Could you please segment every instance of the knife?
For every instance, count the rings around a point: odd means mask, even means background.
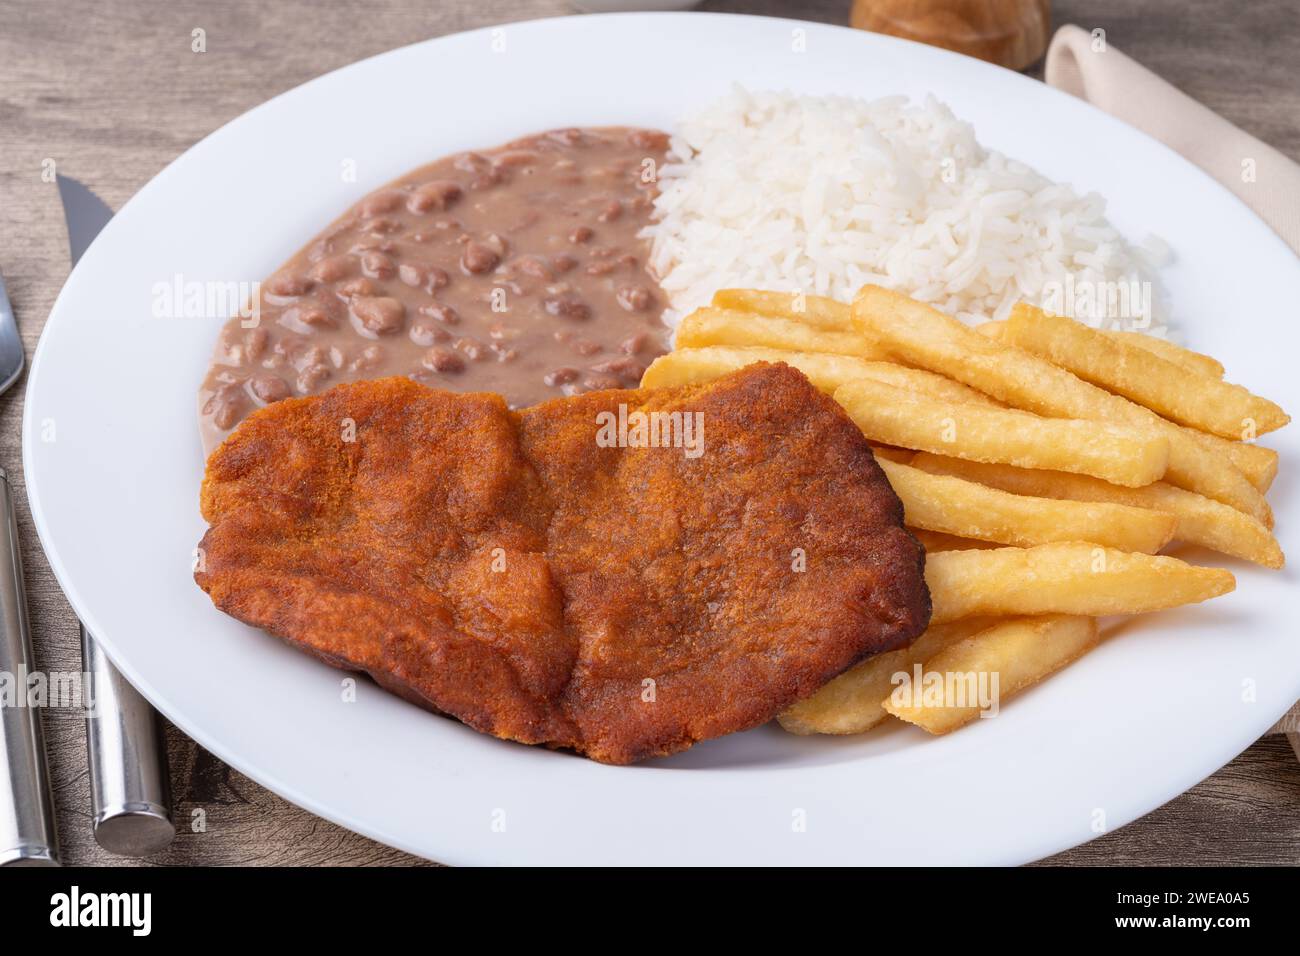
[[[167,752],[160,719],[151,706],[120,674],[83,624],[81,628],[83,671],[86,676],[88,708],[86,717],[87,745],[92,803],[92,822],[95,839],[105,850],[122,855],[143,856],[163,850],[174,838]],[[65,214],[73,267],[113,215],[112,210],[86,186],[74,179],[58,174],[57,182]]]

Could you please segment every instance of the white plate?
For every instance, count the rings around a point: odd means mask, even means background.
[[[31,368],[25,411],[24,458],[33,514],[52,566],[72,605],[133,683],[177,725],[218,756],[295,803],[383,842],[448,863],[1015,863],[1045,856],[1127,823],[1204,778],[1250,744],[1300,695],[1300,654],[1291,575],[1238,566],[1238,592],[1209,606],[1153,616],[1006,707],[1000,718],[938,740],[901,726],[855,739],[803,739],[768,728],[704,744],[678,757],[625,769],[487,738],[359,682],[357,702],[341,702],[340,674],[216,612],[191,579],[191,551],[205,529],[196,505],[202,468],[193,399],[221,321],[151,319],[153,287],[178,275],[202,281],[263,278],[356,197],[415,166],[446,154],[561,125],[640,124],[663,127],[738,81],[749,87],[875,95],[935,93],[976,126],[983,143],[1035,164],[1047,176],[1106,194],[1114,221],[1136,239],[1151,230],[1172,242],[1179,259],[1167,274],[1174,310],[1189,343],[1223,358],[1231,375],[1295,410],[1300,391],[1288,360],[1296,354],[1300,263],[1271,232],[1223,189],[1164,147],[1077,101],[1022,76],[934,49],[850,30],[772,19],[676,14],[567,18],[467,33],[400,49],[322,77],[253,110],[188,151],[129,202],[89,250],[58,298]],[[1283,452],[1283,472],[1272,495],[1285,548],[1299,556],[1294,508],[1296,428],[1270,441]],[[342,182],[341,163],[351,160],[358,179]],[[794,52],[794,31],[804,31],[807,52]]]

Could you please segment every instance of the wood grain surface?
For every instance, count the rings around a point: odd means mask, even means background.
[[[0,5],[0,262],[29,356],[70,266],[58,190],[41,179],[42,161],[49,158],[118,208],[168,163],[202,137],[259,103],[318,75],[399,45],[469,28],[573,12],[560,0],[372,0],[364,4],[294,0],[136,0],[9,1]],[[1260,0],[1247,4],[1218,0],[1057,0],[1053,20],[1106,29],[1109,41],[1258,137],[1300,160],[1300,73],[1294,68],[1300,28],[1294,0]],[[1134,824],[1045,862],[1080,864],[1300,864],[1300,764],[1283,736],[1263,739],[1200,785]],[[361,865],[421,862],[314,817],[258,786],[168,728],[179,838],[148,864]],[[42,555],[27,509],[19,466],[22,382],[0,400],[0,461],[15,479],[38,666],[50,670],[79,670],[77,624]],[[131,863],[100,851],[90,833],[83,723],[79,713],[53,711],[45,717],[65,863]],[[835,23],[847,22],[849,1],[788,2],[706,2],[702,9],[790,16]],[[207,53],[191,53],[191,30],[206,30]],[[1194,740],[1170,739],[1170,749],[1197,746]]]

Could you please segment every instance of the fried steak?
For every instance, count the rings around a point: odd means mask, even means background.
[[[902,528],[902,508],[859,431],[836,405],[789,366],[759,364],[703,386],[595,392],[511,412],[498,395],[444,393],[398,377],[338,386],[318,396],[274,403],[251,416],[211,456],[201,491],[202,514],[209,523],[196,580],[221,610],[342,668],[367,672],[383,687],[497,737],[575,750],[598,761],[621,764],[684,750],[696,742],[762,724],[863,658],[909,643],[925,628],[930,610],[920,545]],[[680,447],[603,447],[597,440],[599,413],[621,414],[639,412],[700,413],[704,441],[697,458]]]

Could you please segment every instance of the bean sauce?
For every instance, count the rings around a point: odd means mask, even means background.
[[[340,383],[402,374],[436,388],[500,392],[513,408],[600,388],[635,387],[649,362],[667,350],[668,332],[661,319],[666,298],[647,268],[648,243],[636,235],[649,222],[658,171],[669,145],[665,134],[640,128],[562,129],[524,138],[492,150],[457,154],[427,165],[367,196],[261,284],[257,320],[232,318],[223,329],[198,399],[204,449],[210,451],[250,412],[276,400],[318,392]]]

